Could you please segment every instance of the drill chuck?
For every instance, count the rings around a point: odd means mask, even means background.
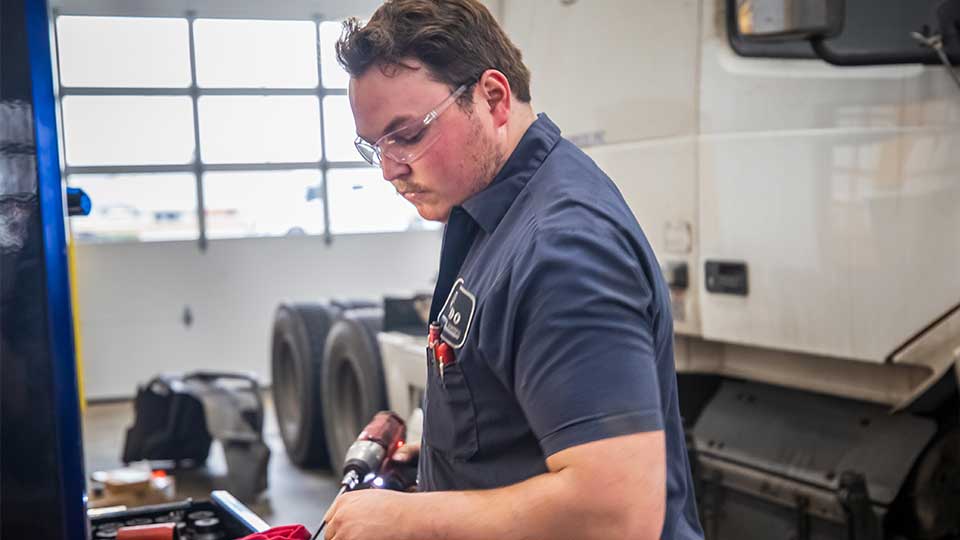
[[[346,474],[352,471],[359,476],[359,480],[363,480],[367,475],[378,470],[383,462],[387,449],[382,446],[375,441],[371,440],[357,440],[349,448],[345,457],[344,468],[344,473]]]

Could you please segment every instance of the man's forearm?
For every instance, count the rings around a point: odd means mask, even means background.
[[[491,490],[476,491],[422,493],[411,496],[410,529],[403,528],[411,540],[500,540],[565,539],[656,538],[661,528],[655,515],[643,516],[630,507],[637,501],[624,500],[617,489],[607,492],[604,485],[578,476],[583,474],[566,469],[537,476],[515,485]]]
[[[663,530],[666,505],[665,439],[663,431],[630,434],[577,445],[554,453],[546,459],[548,472],[511,486],[483,491],[442,492],[406,494],[385,490],[364,490],[345,494],[336,500],[325,516],[327,540],[521,540],[608,539],[655,540]]]

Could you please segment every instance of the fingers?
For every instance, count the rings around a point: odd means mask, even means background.
[[[320,526],[323,528],[323,540],[333,540],[335,536],[338,523],[333,523],[335,515],[335,511],[334,507],[331,507],[324,519],[324,523]]]
[[[404,463],[412,460],[413,456],[406,448],[401,448],[394,453],[392,457],[393,461]]]
[[[324,516],[323,522],[327,524],[327,528],[326,529],[328,535],[329,533],[329,525],[337,511],[342,497],[337,497]]]
[[[411,443],[396,450],[392,457],[394,461],[405,463],[414,459],[419,455],[420,449],[420,443]]]
[[[323,534],[324,540],[333,540],[339,531],[345,524],[344,520],[349,520],[351,501],[361,493],[359,492],[349,492],[338,495],[324,517],[325,524]]]

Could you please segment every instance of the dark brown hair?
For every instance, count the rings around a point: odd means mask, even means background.
[[[383,68],[401,66],[404,58],[415,58],[426,66],[433,78],[448,85],[453,90],[463,83],[472,87],[486,69],[497,69],[506,76],[514,96],[522,102],[530,102],[530,74],[523,62],[521,52],[509,39],[487,8],[477,0],[387,0],[372,16],[365,26],[357,18],[351,18],[344,22],[344,31],[336,46],[337,59],[352,77],[360,77],[372,66]],[[465,93],[460,104],[471,102],[470,93]]]

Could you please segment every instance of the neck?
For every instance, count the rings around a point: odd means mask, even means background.
[[[503,151],[504,159],[508,158],[513,152],[528,129],[537,118],[530,103],[525,104],[519,104],[511,110],[508,132]]]
[[[495,163],[494,172],[490,179],[499,171],[513,153],[525,133],[536,119],[536,116],[530,103],[525,104],[520,104],[512,109],[510,113],[510,120],[508,126],[507,136],[498,149],[497,162]]]

